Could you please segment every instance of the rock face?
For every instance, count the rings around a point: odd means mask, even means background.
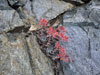
[[[20,34],[20,35],[17,33],[11,34],[13,33],[9,33],[1,35],[0,36],[0,68],[1,66],[0,71],[0,75],[22,75],[20,74],[25,75],[47,75],[48,72],[48,75],[53,75],[54,73],[51,67],[51,63],[50,59],[49,59],[43,54],[39,48],[39,45],[37,44],[35,36],[32,36],[32,35],[28,37],[25,37],[24,34]]]
[[[62,75],[100,75],[100,28],[100,1],[98,0],[92,1],[87,5],[80,7],[75,7],[71,4],[63,2],[64,1],[54,0],[27,0],[27,2],[22,11],[26,17],[30,18],[31,21],[30,22],[34,21],[34,20],[38,22],[38,21],[41,17],[45,18],[50,21],[51,20],[55,19],[57,16],[61,16],[62,17],[62,21],[61,23],[65,26],[67,31],[66,36],[67,34],[70,38],[67,44],[65,44],[67,54],[70,56],[71,62],[69,63],[61,61],[63,73],[65,73]],[[18,16],[21,14],[15,11],[17,10],[12,9],[8,4],[6,0],[0,0],[0,75],[55,75],[53,70],[52,65],[53,62],[40,50],[40,46],[38,44],[34,35],[35,34],[28,34],[28,30],[31,24],[32,23],[25,23],[26,19],[22,19]],[[76,0],[79,1],[81,0]]]
[[[68,64],[66,63],[62,63],[63,65],[64,75],[100,75],[100,54],[99,56],[100,52],[100,33],[99,35],[100,31],[100,12],[99,8],[100,10],[100,5],[96,4],[99,2],[95,3],[97,2],[93,2],[88,5],[83,7],[82,7],[66,12],[63,16],[63,21],[67,31],[67,35],[70,37],[69,41],[66,45],[66,50],[70,57],[72,61],[72,62]]]
[[[52,61],[41,51],[39,46],[34,35],[33,34],[29,35],[27,35],[27,33],[29,29],[30,23],[28,24],[25,23],[25,19],[21,19],[19,15],[23,13],[19,13],[15,10],[17,9],[12,9],[8,4],[6,0],[0,0],[0,75],[54,75],[54,72],[52,66]],[[57,2],[52,0],[55,6],[54,5],[53,10],[50,4],[51,2],[50,0],[46,1],[46,0],[44,1],[46,5],[40,4],[44,2],[40,0],[37,0],[33,1],[27,1],[26,5],[24,6],[22,11],[25,15],[27,17],[31,20],[30,22],[34,21],[34,20],[38,21],[37,19],[41,18],[42,17],[48,17],[49,21],[50,20],[60,14],[67,10],[72,8],[71,4],[66,5],[66,3],[62,2],[58,2],[61,4],[57,4]],[[46,16],[47,14],[51,14],[51,12],[54,13],[55,14],[51,17],[50,15]],[[14,0],[11,0],[11,4],[13,1]],[[58,9],[60,10],[56,10],[56,8]],[[58,8],[61,7],[61,9]],[[42,11],[40,10],[43,9]],[[49,10],[51,11],[50,13]],[[46,15],[44,14],[47,13]],[[9,1],[10,3],[10,0]],[[54,10],[56,11],[53,11]]]

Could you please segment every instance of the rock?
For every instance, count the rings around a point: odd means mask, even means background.
[[[48,20],[52,20],[50,19],[56,18],[56,16],[64,12],[73,8],[73,5],[72,5],[68,3],[62,2],[64,1],[54,0],[34,0],[33,2],[34,12],[36,13],[37,19],[40,19],[42,17],[47,19]],[[42,12],[41,13],[41,11],[42,11]]]
[[[34,36],[26,37],[28,38],[24,37],[24,35],[23,34],[19,35],[18,33],[11,34],[13,33],[7,33],[9,34],[0,35],[0,68],[1,66],[0,71],[0,75],[48,75],[46,74],[50,75],[54,75],[54,73],[51,66],[51,61],[43,54],[39,48],[38,43],[37,45],[36,38]]]
[[[100,31],[100,27],[99,29],[100,25],[99,20],[100,20],[99,13],[99,9],[95,5],[88,5],[85,7],[80,7],[76,9],[66,12],[63,16],[63,23],[66,28],[67,32],[67,33],[65,34],[69,36],[69,40],[67,44],[66,45],[65,44],[66,48],[67,55],[68,53],[71,60],[71,62],[70,63],[62,62],[63,67],[64,75],[99,75],[100,73],[100,58],[99,60],[100,56],[99,54],[100,52],[100,33],[99,35]],[[95,6],[95,10],[94,7],[94,6]]]
[[[7,0],[0,0],[0,10],[7,10],[10,9],[8,10],[12,9],[8,6]]]
[[[21,7],[23,7],[27,2],[27,0],[7,0],[7,1],[9,5],[10,6],[15,9]]]
[[[15,35],[7,34],[9,35],[4,34],[6,35],[0,35],[0,41],[1,39],[0,45],[1,43],[0,48],[0,68],[1,66],[0,71],[0,75],[19,75],[17,74],[22,75],[20,74],[28,75],[32,75],[32,70],[29,62],[29,60],[30,62],[29,57],[26,50],[25,51],[25,46],[23,42],[24,42],[24,38],[23,40],[20,39],[21,37],[19,34],[17,38],[17,35],[13,34]]]
[[[90,26],[87,26],[82,28],[78,26],[68,26],[66,27],[67,33],[67,34],[70,38],[68,42],[65,46],[66,46],[66,51],[72,61],[72,62],[68,64],[66,63],[63,64],[63,69],[65,74],[63,75],[68,75],[66,74],[71,75],[95,75],[99,73],[100,66],[99,62],[100,64],[100,59],[99,61],[100,55],[99,57],[100,50],[99,52],[100,48],[100,47],[97,47],[100,45],[99,41],[100,35],[98,35],[96,34],[100,32],[100,29],[96,29]]]
[[[20,19],[18,14],[13,10],[0,10],[0,33],[5,32],[3,31],[8,31],[15,28],[15,27],[22,26],[23,26],[23,23],[21,19]]]
[[[19,14],[20,13],[18,13],[8,5],[6,0],[0,0],[0,75],[56,75],[53,73],[55,73],[54,69],[52,65],[53,61],[50,60],[40,49],[40,47],[37,42],[36,39],[35,35],[28,33],[29,26],[34,25],[32,22],[34,21],[38,22],[40,18],[44,18],[48,20],[48,21],[53,20],[58,16],[62,16],[63,14],[63,24],[65,27],[67,31],[66,35],[67,35],[70,37],[68,43],[63,45],[67,46],[66,47],[66,51],[70,58],[71,62],[69,63],[61,61],[61,70],[63,70],[64,75],[99,75],[100,73],[100,26],[100,4],[99,0],[91,1],[88,5],[80,7],[72,8],[74,7],[72,4],[66,3],[62,1],[56,0],[28,0],[22,10],[27,19],[26,23],[24,23],[23,19],[20,19]],[[81,0],[76,0],[79,1]]]
[[[89,16],[89,17],[91,21],[91,22],[95,23],[95,25],[100,27],[99,23],[100,25],[100,8],[94,9],[97,7],[94,7],[94,8],[91,12]]]
[[[43,17],[49,20],[53,19],[54,18],[58,15],[62,13],[67,10],[72,9],[73,6],[70,4],[62,2],[51,0],[52,1],[49,0],[48,1],[46,0],[40,1],[42,0],[37,0],[30,2],[29,0],[24,7],[25,11],[24,9],[23,11],[28,18],[31,18],[31,21],[33,18],[33,22],[35,20],[36,22],[38,18],[38,20],[42,17]],[[4,10],[0,10],[1,14],[1,18],[2,18],[0,23],[1,23],[3,24],[0,24],[0,28],[1,26],[2,28],[0,31],[0,33],[4,31],[9,31],[11,27],[13,30],[15,27],[24,26],[24,21],[22,21],[22,18],[21,20],[19,16],[20,14],[16,12],[12,9],[12,10],[7,9],[8,6],[10,9],[11,9],[8,5],[8,3],[6,7],[4,5],[8,2],[4,1],[1,1],[1,3],[4,3],[0,5],[0,6],[4,7],[2,9]],[[10,23],[10,25],[5,25],[6,24],[2,22],[2,20],[6,22],[8,24]],[[7,13],[9,13],[9,17],[8,14]],[[42,12],[41,10],[42,8]],[[52,5],[51,3],[52,2]],[[45,5],[46,4],[48,5]]]

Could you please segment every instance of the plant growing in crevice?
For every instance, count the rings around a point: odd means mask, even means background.
[[[44,51],[42,52],[45,52],[47,56],[49,56],[52,60],[56,60],[59,59],[65,61],[70,61],[69,58],[69,57],[66,52],[64,47],[62,46],[60,42],[63,41],[63,42],[67,42],[69,37],[65,35],[66,31],[64,27],[65,26],[59,26],[55,27],[48,25],[48,21],[45,19],[41,18],[38,25],[39,25],[40,29],[38,30],[37,31],[37,38],[42,50]]]

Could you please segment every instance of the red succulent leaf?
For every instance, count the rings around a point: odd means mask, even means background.
[[[58,32],[55,32],[53,36],[55,38],[58,36]]]
[[[66,32],[65,28],[63,27],[65,26],[59,26],[58,30],[61,31]]]
[[[66,53],[65,58],[69,57]]]
[[[54,29],[53,32],[56,33],[57,31],[58,30]]]
[[[63,53],[59,53],[58,56],[59,58],[64,57],[64,54]]]
[[[57,42],[55,46],[57,50],[60,48],[61,48],[60,42]]]
[[[60,29],[64,32],[66,32],[65,28],[64,27],[64,26]]]
[[[64,54],[66,54],[66,52],[64,48],[61,48],[60,51],[61,52]]]
[[[49,27],[47,30],[47,32],[51,37],[53,34],[53,27]]]
[[[63,39],[64,37],[64,33],[60,33],[59,35],[60,39]]]
[[[66,58],[65,61],[69,62],[71,60],[68,58]]]
[[[69,37],[68,36],[64,36],[63,39],[65,42],[68,42]]]
[[[60,36],[63,37],[64,37],[64,33],[60,33]]]
[[[51,31],[52,32],[53,31],[53,27],[50,27],[49,29],[49,33]]]
[[[48,26],[48,21],[45,19],[41,18],[39,22],[39,25],[47,27],[45,26]]]

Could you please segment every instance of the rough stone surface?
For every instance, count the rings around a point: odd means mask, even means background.
[[[37,21],[42,17],[48,19],[46,20],[51,20],[56,18],[58,15],[62,16],[63,14],[62,22],[64,26],[65,26],[67,31],[66,35],[67,35],[70,37],[68,43],[64,44],[66,47],[66,51],[69,56],[71,60],[71,62],[69,63],[61,61],[64,75],[100,75],[100,1],[98,0],[93,0],[87,5],[80,7],[73,8],[73,5],[66,3],[62,1],[56,0],[27,0],[27,2],[22,11],[23,11],[28,18],[31,18],[31,22],[35,20],[36,21]],[[0,0],[0,75],[55,75],[52,66],[52,61],[41,51],[39,46],[34,35],[33,34],[29,35],[27,35],[27,33],[28,29],[23,20],[24,19],[20,19],[19,14],[15,10],[8,6],[7,1],[5,0]],[[30,24],[26,24],[29,25],[30,27]],[[81,0],[76,0],[79,1]]]
[[[76,26],[67,26],[67,33],[70,38],[69,41],[66,45],[66,50],[70,57],[70,59],[74,62],[69,63],[67,66],[65,65],[66,63],[63,64],[64,68],[63,67],[65,75],[69,74],[70,75],[95,75],[99,73],[100,71],[100,58],[99,60],[100,56],[99,57],[100,49],[100,35],[96,34],[100,32],[100,29],[95,29],[94,27],[88,26],[81,28],[82,27]],[[84,28],[84,30],[82,29]],[[67,70],[69,71],[66,71]]]
[[[96,3],[92,2],[94,3],[89,3],[91,4],[83,7],[82,7],[66,12],[63,16],[63,22],[65,23],[63,23],[66,28],[67,32],[67,34],[70,38],[69,37],[69,42],[65,45],[66,47],[66,51],[69,55],[72,62],[70,63],[69,64],[64,62],[62,63],[63,67],[64,75],[100,75],[100,54],[99,56],[100,52],[100,27],[99,29],[100,25],[100,13],[99,15],[100,9],[100,5],[99,5],[95,2]]]
[[[67,10],[72,9],[73,5],[72,5],[68,3],[62,2],[64,1],[54,0],[34,0],[33,3],[34,11],[36,14],[38,19],[41,19],[39,18],[43,17],[49,20],[50,20],[54,18],[58,15],[62,13]],[[42,12],[41,13],[41,11],[42,11]]]
[[[39,46],[36,41],[36,38],[33,36],[27,37],[27,39],[24,35],[24,34],[19,35],[18,33],[13,33],[15,34],[9,33],[1,35],[0,36],[0,75],[54,75],[54,74],[53,70],[51,66],[51,62],[50,59],[49,59],[43,54],[39,48]]]
[[[23,31],[26,31],[27,33],[28,28],[24,29],[25,28],[25,24],[22,18],[21,20],[19,16],[20,13],[16,12],[17,11],[13,9],[8,5],[6,0],[0,0],[0,75],[54,75],[54,72],[52,66],[52,62],[48,57],[44,55],[40,49],[38,44],[37,44],[35,36],[31,36],[25,37],[25,35],[28,35]],[[71,7],[66,7],[66,3],[62,2],[58,2],[61,4],[57,4],[57,2],[55,1],[53,1],[55,7],[52,10],[49,9],[52,9],[51,5],[50,6],[51,1],[50,0],[46,1],[37,0],[33,1],[28,0],[25,6],[24,6],[22,11],[23,11],[28,18],[34,21],[34,19],[36,20],[43,16],[43,14],[47,13],[51,14],[53,12],[52,14],[54,14],[52,17],[50,15],[46,17],[50,18],[48,19],[50,20],[60,14],[64,12],[64,11],[72,8],[71,4],[69,4],[67,5]],[[46,2],[47,5],[43,5],[44,2]],[[39,10],[44,9],[41,11]],[[52,12],[49,12],[49,10],[51,11]],[[42,4],[40,4],[41,2]],[[60,10],[59,8],[60,6]]]
[[[0,0],[0,10],[12,9],[8,6],[7,0]]]
[[[28,18],[33,18],[30,20],[38,19],[38,20],[42,17],[44,17],[49,20],[53,19],[54,18],[58,15],[62,13],[67,10],[72,9],[73,6],[70,4],[66,4],[65,2],[61,2],[52,0],[33,0],[35,1],[30,2],[32,1],[27,1],[26,5],[24,6],[24,10],[22,10]],[[1,30],[0,28],[0,33],[4,31],[8,31],[12,29],[10,28],[14,29],[14,28],[19,26],[23,26],[25,25],[22,19],[21,20],[18,14],[20,13],[17,13],[14,9],[10,9],[12,8],[8,6],[7,1],[0,1],[1,4],[0,5],[1,7],[0,8],[2,8],[0,11],[0,24],[1,22],[0,26]]]

